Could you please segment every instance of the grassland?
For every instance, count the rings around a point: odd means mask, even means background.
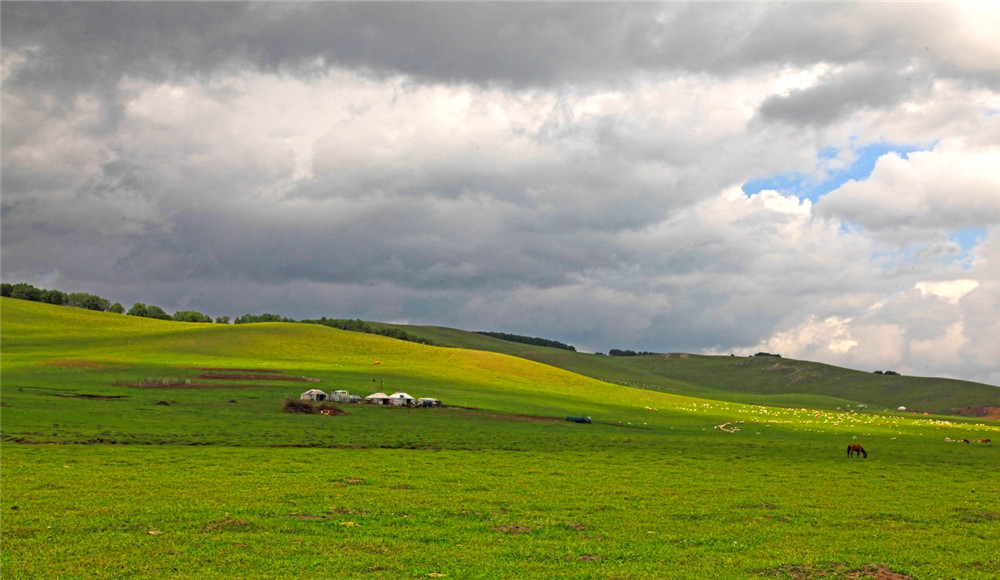
[[[627,578],[876,577],[892,573],[915,578],[993,578],[1000,575],[1000,448],[994,445],[951,443],[944,439],[1000,439],[998,422],[923,415],[739,404],[611,384],[521,358],[468,349],[430,347],[311,325],[273,324],[230,326],[163,322],[4,299],[2,303],[2,493],[0,497],[0,565],[4,578],[162,577],[542,578]],[[350,406],[342,417],[281,413],[281,401],[313,386],[359,393],[399,390],[442,399],[450,408],[413,410]],[[206,371],[315,380],[204,379]],[[868,459],[846,459],[849,442],[862,442],[870,453]],[[567,423],[569,414],[591,415],[592,425]]]
[[[832,409],[861,403],[891,409],[902,406],[922,412],[950,414],[967,407],[1000,406],[1000,387],[962,380],[877,374],[842,368],[808,361],[771,357],[706,356],[678,353],[621,357],[603,356],[505,341],[475,333],[443,327],[381,324],[385,327],[395,327],[436,344],[501,353],[536,361],[597,379],[640,388],[734,402],[791,406],[807,406]]]

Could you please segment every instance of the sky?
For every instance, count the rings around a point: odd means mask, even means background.
[[[1000,9],[985,3],[402,3],[8,2],[0,3],[2,59],[2,161],[0,213],[3,281],[98,295],[128,307],[137,302],[219,316],[271,312],[294,318],[350,318],[508,332],[559,340],[590,353],[618,349],[745,355],[764,351],[864,370],[959,378],[1000,385],[1000,41]]]

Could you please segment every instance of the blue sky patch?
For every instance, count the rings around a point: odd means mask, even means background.
[[[982,228],[975,228],[971,227],[952,231],[949,236],[950,240],[956,242],[965,250],[969,250],[984,241],[987,236],[986,230]]]
[[[853,180],[862,181],[870,176],[878,159],[889,152],[895,152],[905,159],[910,153],[928,149],[920,146],[890,143],[875,143],[855,150],[856,160],[848,167],[827,172],[824,180],[818,181],[812,175],[801,172],[787,172],[749,181],[743,184],[742,189],[746,195],[752,195],[764,190],[775,190],[783,193],[796,195],[801,199],[809,199],[814,202],[824,195],[836,189],[848,181]],[[839,148],[827,147],[818,153],[818,160],[825,161],[835,159],[839,153]]]

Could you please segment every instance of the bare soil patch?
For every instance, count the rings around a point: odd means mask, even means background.
[[[115,383],[113,386],[133,388],[177,389],[241,389],[271,387],[278,387],[278,385],[269,385],[223,384],[193,383],[168,384],[150,383],[135,382],[129,383]]]
[[[958,414],[963,416],[976,417],[991,419],[1000,420],[1000,406],[980,406],[976,407],[970,406],[958,410]]]
[[[84,368],[94,370],[114,369],[119,367],[109,364],[87,359],[52,359],[45,362],[44,366],[67,368]]]
[[[527,526],[523,526],[518,524],[510,524],[502,526],[497,526],[493,528],[494,531],[498,531],[506,533],[526,533],[531,532],[532,528]]]
[[[250,522],[240,518],[229,517],[227,513],[226,517],[208,522],[205,527],[205,531],[241,530],[249,529],[250,525]]]
[[[269,381],[281,381],[304,382],[316,383],[321,382],[319,379],[301,376],[291,376],[275,373],[232,373],[204,372],[195,378],[205,380],[235,380],[256,381],[260,380]]]
[[[122,381],[113,383],[113,386],[136,388],[202,389],[209,388],[243,389],[269,387],[283,387],[282,385],[266,384],[219,383],[214,381],[268,381],[320,383],[320,379],[302,376],[293,376],[283,375],[284,371],[265,369],[229,369],[195,368],[202,371],[195,379],[213,382],[195,382],[190,379],[173,377],[147,378],[140,381]]]
[[[83,394],[73,393],[69,394],[53,393],[49,393],[47,395],[65,398],[79,398],[91,400],[99,400],[103,401],[116,400],[120,400],[129,397],[125,395],[105,395]]]
[[[294,512],[287,514],[291,517],[301,520],[325,520],[330,519],[330,516],[309,514],[299,514]]]
[[[57,441],[45,441],[29,439],[25,437],[13,436],[3,436],[1,440],[28,445],[62,445],[66,443]]]
[[[881,564],[865,565],[858,569],[852,569],[843,563],[832,563],[824,565],[817,565],[809,564],[801,565],[787,564],[773,570],[765,571],[763,575],[771,577],[781,577],[805,580],[823,578],[844,578],[852,580],[868,579],[873,580],[916,580],[911,576],[895,571],[888,567]]]
[[[286,399],[282,407],[283,411],[296,414],[320,414],[330,416],[347,415],[348,413],[335,404],[323,402],[318,405],[308,401],[293,399]]]
[[[242,368],[192,367],[182,367],[185,368],[189,368],[193,370],[198,370],[213,373],[235,373],[244,374],[248,373],[261,374],[284,374],[284,370],[266,369]]]

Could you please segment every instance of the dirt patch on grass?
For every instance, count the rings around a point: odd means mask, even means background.
[[[210,383],[184,383],[164,384],[152,382],[117,382],[112,385],[118,387],[137,388],[160,389],[246,389],[269,388],[288,388],[284,385],[252,384]]]
[[[1000,520],[1000,513],[990,511],[978,512],[963,510],[959,520],[968,523],[978,523],[991,522]]]
[[[532,531],[530,527],[512,523],[503,526],[499,526],[493,527],[493,530],[501,532],[514,534],[521,533],[528,533]]]
[[[289,516],[301,520],[325,520],[330,519],[330,516],[309,514],[290,513]]]
[[[1000,406],[980,406],[976,407],[970,406],[957,410],[958,414],[963,416],[987,418],[988,419],[1000,420]]]
[[[283,411],[296,414],[320,414],[330,416],[348,415],[348,413],[342,409],[337,405],[324,402],[317,405],[309,401],[293,399],[285,399],[282,409]]]
[[[239,518],[234,518],[227,516],[218,520],[214,520],[206,524],[205,531],[238,530],[244,530],[250,528],[250,522]]]
[[[248,373],[265,374],[284,374],[284,370],[247,368],[230,368],[208,367],[174,367],[177,368],[187,368],[193,370],[197,370],[212,373],[235,373],[244,374]]]
[[[248,381],[321,383],[320,379],[302,376],[287,376],[280,370],[258,369],[228,369],[194,368],[202,372],[193,379],[177,377],[157,377],[147,378],[137,381],[121,381],[113,383],[113,386],[137,388],[225,388],[240,389],[270,387],[283,387],[282,385],[264,384],[245,384],[219,383],[215,381]],[[198,380],[211,382],[194,382]]]
[[[257,381],[261,380],[268,381],[281,381],[302,382],[317,383],[322,382],[318,379],[301,376],[290,376],[278,373],[233,373],[229,372],[225,373],[217,372],[204,372],[195,378],[205,380],[228,380]]]
[[[833,563],[824,565],[817,565],[809,564],[801,565],[787,564],[773,570],[765,571],[764,576],[792,578],[805,580],[823,578],[843,578],[853,580],[867,579],[874,580],[916,580],[914,577],[895,571],[888,567],[880,564],[862,566],[860,569],[850,567],[843,563]]]
[[[49,393],[47,395],[65,398],[80,398],[90,400],[99,400],[103,401],[116,400],[120,400],[129,397],[125,395],[104,395],[84,394],[70,393],[72,394]]]
[[[888,567],[880,565],[866,565],[861,570],[849,572],[845,575],[846,578],[853,579],[870,578],[876,580],[915,580],[913,576],[894,571]]]
[[[52,359],[45,362],[44,366],[64,368],[83,368],[93,370],[102,370],[119,368],[105,362],[100,362],[87,359]]]
[[[3,436],[0,440],[15,443],[29,445],[64,445],[66,442],[56,441],[42,441],[29,439],[25,437],[13,436]]]

